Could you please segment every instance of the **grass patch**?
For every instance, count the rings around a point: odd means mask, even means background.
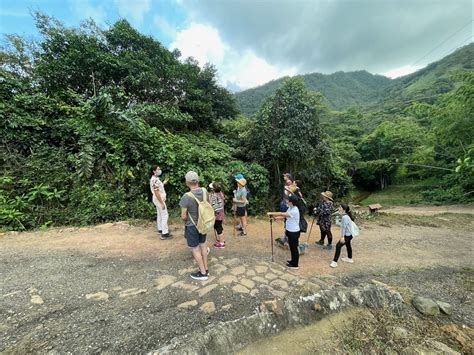
[[[383,226],[401,225],[429,227],[449,227],[458,229],[463,226],[468,227],[470,222],[474,219],[474,216],[469,214],[463,214],[445,213],[432,216],[410,215],[406,215],[382,212],[379,212],[374,214],[363,214],[357,215],[357,220],[362,222],[362,224],[367,223],[374,223]]]
[[[385,190],[368,193],[369,192],[360,192],[354,195],[354,202],[366,206],[370,204],[378,203],[385,207],[398,206],[413,205],[426,204],[427,202],[423,200],[421,193],[423,187],[419,185],[407,185],[399,186],[393,185],[387,187]]]

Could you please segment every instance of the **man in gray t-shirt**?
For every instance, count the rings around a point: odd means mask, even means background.
[[[200,280],[208,280],[208,273],[206,235],[200,234],[197,228],[199,213],[198,211],[199,207],[197,200],[202,202],[204,194],[203,189],[199,187],[199,178],[197,172],[190,171],[185,175],[186,184],[190,191],[182,196],[180,201],[181,213],[181,218],[185,223],[185,237],[188,245],[191,249],[193,255],[199,267],[199,271],[190,275],[193,279]]]

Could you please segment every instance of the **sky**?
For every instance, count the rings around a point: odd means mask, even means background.
[[[13,33],[33,38],[38,38],[31,12],[39,10],[58,19],[68,26],[77,26],[81,21],[91,18],[104,28],[121,18],[125,18],[142,33],[153,36],[171,50],[177,48],[181,51],[183,59],[192,55],[202,66],[209,61],[218,69],[219,82],[233,92],[261,85],[269,81],[284,76],[317,72],[329,74],[338,71],[366,70],[372,73],[395,77],[410,73],[442,58],[456,49],[473,41],[473,0],[242,0],[5,0],[0,0],[0,33],[5,34]]]

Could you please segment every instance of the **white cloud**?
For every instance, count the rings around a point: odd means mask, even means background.
[[[103,6],[99,5],[100,6],[95,6],[91,4],[89,0],[73,0],[71,3],[75,13],[80,16],[81,19],[88,18],[86,19],[92,18],[96,22],[100,24],[105,22],[106,18],[106,12]]]
[[[183,58],[193,57],[199,62],[200,67],[208,62],[214,65],[218,69],[219,80],[222,85],[229,87],[244,89],[264,84],[269,81],[287,75],[293,75],[297,73],[297,68],[279,68],[270,64],[265,59],[258,57],[252,50],[247,50],[242,53],[237,51],[226,44],[222,39],[217,29],[207,25],[196,23],[191,23],[188,27],[176,34],[176,38],[170,46],[170,49],[178,48],[181,52]]]
[[[155,24],[159,29],[161,33],[170,38],[174,38],[177,34],[177,30],[163,17],[157,14],[154,18],[154,22]]]
[[[144,17],[145,13],[151,9],[151,0],[114,0],[116,6],[121,17],[127,18],[130,16],[134,20],[138,22],[142,22]]]
[[[393,79],[399,77],[410,74],[416,71],[422,67],[418,66],[406,65],[401,67],[392,69],[381,74],[388,77],[389,77]]]

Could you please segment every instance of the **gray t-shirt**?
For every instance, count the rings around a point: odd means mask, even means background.
[[[181,208],[187,208],[187,218],[185,224],[187,226],[192,226],[194,225],[189,216],[190,215],[197,226],[199,216],[198,211],[198,205],[197,201],[186,193],[182,197],[179,204]],[[202,187],[191,191],[198,200],[201,201],[203,200],[203,191]]]

